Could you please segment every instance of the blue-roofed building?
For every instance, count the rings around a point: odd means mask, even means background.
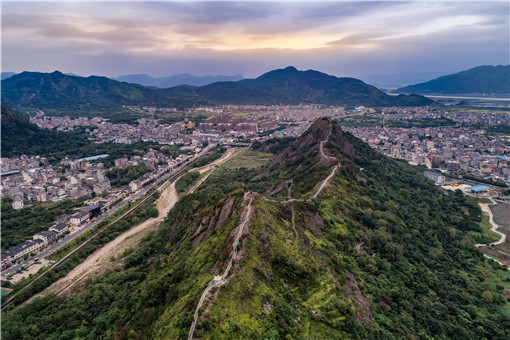
[[[490,187],[489,187],[482,185],[476,185],[474,186],[468,187],[467,189],[471,190],[472,193],[481,193],[486,192],[490,190]]]
[[[107,154],[101,154],[99,155],[98,155],[87,157],[82,158],[78,159],[76,159],[72,162],[77,162],[88,161],[95,160],[103,158],[106,158],[110,156]]]

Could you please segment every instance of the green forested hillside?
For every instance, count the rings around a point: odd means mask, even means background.
[[[83,137],[75,133],[50,131],[42,129],[17,115],[14,111],[2,104],[1,109],[1,149],[2,157],[9,157],[18,156],[22,154],[35,155],[45,155],[50,153],[82,147],[88,144],[87,140]]]
[[[440,77],[427,82],[408,86],[400,88],[394,92],[401,93],[440,94],[510,94],[510,65],[506,65],[492,66],[487,65],[477,67],[464,71],[453,74]]]
[[[120,267],[97,279],[88,281],[86,289],[71,297],[46,296],[2,315],[2,337],[6,339],[38,338],[183,339],[187,336],[199,298],[210,280],[227,266],[233,239],[241,220],[248,218],[238,249],[238,255],[227,277],[228,283],[211,291],[200,311],[194,337],[205,339],[231,338],[278,339],[284,338],[345,339],[508,339],[510,335],[510,320],[502,311],[509,306],[502,293],[510,291],[507,270],[486,260],[475,247],[467,232],[478,228],[480,210],[476,203],[457,192],[447,195],[412,167],[372,151],[366,144],[349,134],[343,135],[332,121],[322,118],[306,133],[272,160],[253,165],[257,154],[243,166],[234,160],[218,168],[194,194],[182,197],[159,229],[145,238],[137,250],[126,252]],[[283,195],[269,196],[275,184],[288,180],[289,173],[296,177],[307,173],[305,180],[292,180],[291,201]],[[311,195],[335,165],[339,166],[325,187],[315,198]],[[299,155],[310,157],[318,165],[298,163]],[[227,189],[213,192],[209,191],[210,186]],[[321,135],[328,126],[334,134]]]
[[[75,212],[74,208],[82,205],[82,202],[74,202],[71,200],[65,200],[57,203],[47,202],[36,206],[23,208],[18,210],[12,208],[12,199],[8,197],[1,199],[1,222],[2,226],[1,235],[1,247],[3,252],[32,238],[33,235],[44,230],[46,230],[54,224],[57,216],[64,214],[71,214]]]
[[[51,73],[23,72],[2,81],[2,100],[10,106],[39,109],[62,110],[69,112],[88,112],[113,111],[121,109],[123,105],[156,105],[177,106],[177,101],[160,95],[154,91],[143,86],[116,81],[105,77],[93,76],[87,78],[83,77],[66,75],[58,71]]]
[[[131,120],[133,115],[125,106],[152,106],[175,107],[180,109],[204,105],[245,104],[254,105],[305,104],[309,103],[331,105],[401,106],[414,106],[431,105],[433,101],[424,97],[415,95],[390,96],[376,88],[354,78],[339,78],[313,70],[299,71],[293,67],[270,71],[255,79],[246,79],[239,81],[223,81],[199,87],[181,85],[165,89],[158,89],[122,82],[99,76],[82,77],[66,75],[56,71],[52,73],[22,72],[2,81],[2,100],[12,108],[23,108],[29,110],[44,110],[55,114],[90,115],[100,115],[122,120],[123,116]]]
[[[193,94],[202,97],[215,104],[251,104],[268,105],[289,104],[293,105],[309,103],[332,105],[406,106],[416,106],[429,105],[434,102],[422,96],[409,95],[390,96],[376,88],[357,79],[344,77],[340,78],[313,70],[299,71],[293,67],[270,71],[255,79],[246,79],[236,82],[219,82],[196,88]],[[173,89],[161,90],[161,93],[169,93]]]

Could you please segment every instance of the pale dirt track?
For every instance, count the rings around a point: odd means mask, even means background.
[[[191,194],[213,173],[217,166],[218,166],[222,164],[231,158],[235,155],[241,151],[232,148],[232,149],[227,150],[224,156],[217,160],[203,167],[192,170],[193,171],[197,171],[201,174],[207,171],[209,171],[209,172],[197,181],[188,192],[187,194]]]
[[[201,174],[223,163],[230,158],[236,153],[239,151],[234,148],[230,148],[232,149],[228,149],[222,157],[202,167],[196,168],[190,171],[197,171]]]
[[[492,231],[500,235],[502,237],[497,241],[493,242],[488,245],[489,247],[496,245],[503,244],[506,240],[507,235],[504,233],[498,230],[499,226],[499,225],[495,223],[493,218],[493,214],[489,206],[489,204],[485,203],[479,203],[480,206],[483,212],[487,213],[489,216],[489,222],[491,225],[491,231]],[[474,246],[479,247],[483,247],[487,246],[487,244],[477,244]],[[491,198],[490,199],[493,205],[497,203]]]
[[[504,243],[506,240],[507,235],[504,233],[498,230],[499,226],[499,225],[494,222],[492,210],[490,208],[488,204],[481,203],[480,205],[483,211],[488,213],[489,215],[489,221],[492,227],[491,229],[492,231],[497,233],[501,236],[500,240],[497,241],[490,244],[489,245],[489,246],[498,245]],[[496,202],[492,199],[490,199],[493,205],[494,204],[495,206]]]
[[[506,242],[506,234],[498,230],[499,226],[500,225],[496,224],[493,218],[493,214],[489,206],[489,204],[485,203],[479,203],[480,206],[483,212],[487,213],[489,216],[489,222],[492,226],[491,231],[492,231],[500,235],[502,237],[497,241],[493,242],[489,244],[475,244],[475,247],[480,248],[489,246],[489,247],[501,244]],[[503,266],[506,266],[506,264],[484,253],[484,256],[498,263]],[[496,204],[496,202],[490,197],[492,204]],[[507,268],[510,272],[510,266],[507,266]]]
[[[119,255],[127,249],[136,245],[145,234],[157,226],[157,223],[161,222],[167,215],[178,199],[174,181],[171,185],[166,188],[156,202],[159,213],[158,217],[149,219],[133,227],[90,255],[87,259],[76,267],[64,277],[59,280],[31,299],[29,301],[38,296],[44,295],[48,293],[55,293],[59,295],[66,293],[70,293],[69,289],[88,277],[99,275],[109,268],[114,267],[118,265],[110,259]]]

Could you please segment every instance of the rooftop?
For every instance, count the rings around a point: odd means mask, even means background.
[[[473,186],[466,188],[476,192],[485,191],[490,189],[491,188],[483,185],[476,185],[474,186]]]

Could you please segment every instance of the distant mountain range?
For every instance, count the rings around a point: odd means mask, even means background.
[[[422,83],[441,76],[448,74],[452,72],[429,72],[407,71],[394,74],[387,74],[381,73],[365,75],[360,77],[360,79],[369,84],[383,89],[396,89],[411,84]]]
[[[255,79],[245,79],[238,81],[218,82],[199,87],[186,85],[181,85],[164,89],[156,89],[114,80],[98,76],[82,77],[66,75],[57,71],[50,73],[22,72],[2,81],[2,101],[14,108],[26,108],[89,112],[98,112],[106,110],[121,109],[123,105],[135,105],[168,106],[182,108],[201,105],[240,104],[266,105],[279,104],[290,105],[311,103],[342,106],[347,105],[386,106],[412,106],[428,105],[434,102],[422,96],[412,95],[389,96],[375,87],[353,78],[338,78],[313,70],[299,71],[293,67],[271,71]]]
[[[178,95],[185,98],[200,97],[214,104],[260,104],[264,105],[313,103],[331,105],[356,105],[377,106],[428,105],[433,102],[421,96],[389,96],[375,87],[353,78],[340,78],[313,70],[299,71],[291,66],[284,69],[273,70],[255,79],[246,79],[236,82],[219,82],[196,88],[188,88],[176,87],[159,91],[169,96]]]
[[[219,75],[215,76],[197,76],[186,73],[164,77],[154,78],[146,74],[123,75],[113,79],[120,81],[148,86],[152,86],[162,88],[167,88],[182,85],[202,86],[221,81],[238,81],[244,79],[241,74],[230,76]]]
[[[1,80],[4,80],[16,74],[15,72],[1,72]]]
[[[124,105],[159,105],[176,106],[176,101],[161,95],[149,88],[139,85],[130,84],[113,80],[106,77],[92,76],[88,77],[70,76],[56,71],[52,73],[22,72],[2,81],[2,101],[14,108],[19,107],[27,108],[75,111],[97,111],[120,108]]]
[[[394,93],[408,93],[431,94],[480,94],[493,95],[510,94],[510,65],[500,66],[481,66],[457,73],[440,77],[427,82],[408,86],[397,89]]]

